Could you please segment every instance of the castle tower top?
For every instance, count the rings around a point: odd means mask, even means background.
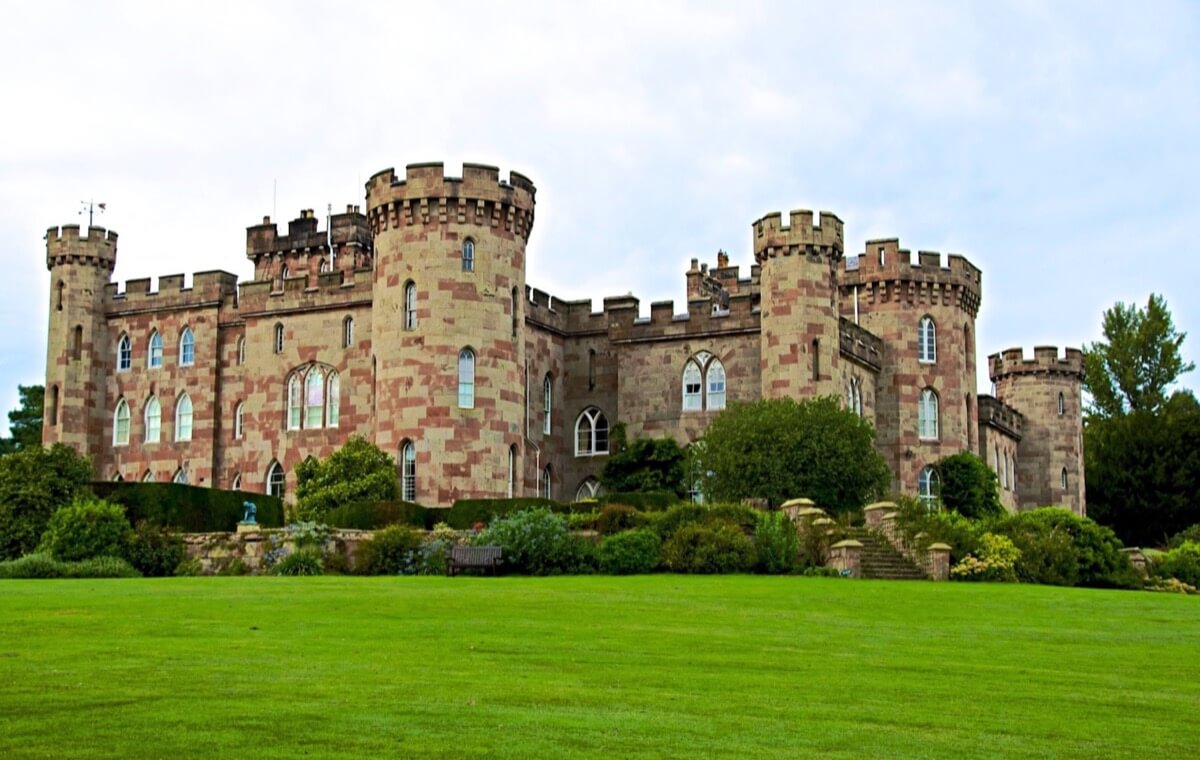
[[[1083,358],[1081,350],[1070,348],[1065,349],[1065,357],[1060,357],[1056,346],[1036,346],[1033,358],[1026,360],[1020,347],[1011,348],[989,356],[989,373],[991,380],[995,382],[1007,377],[1019,375],[1057,375],[1078,379],[1082,377],[1083,369]]]
[[[97,267],[111,273],[115,266],[118,233],[99,227],[92,227],[81,237],[80,225],[63,225],[49,228],[45,236],[47,251],[47,264],[48,270],[63,264],[80,264]]]
[[[766,259],[781,255],[785,256],[801,253],[826,254],[836,259],[841,258],[844,249],[843,232],[843,222],[834,214],[827,212],[819,212],[818,223],[814,225],[814,213],[810,210],[792,210],[789,215],[789,224],[783,224],[781,211],[769,213],[753,223],[755,261],[761,265]]]

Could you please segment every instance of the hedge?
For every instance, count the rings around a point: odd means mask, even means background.
[[[438,511],[436,517],[437,521],[444,521],[452,527],[460,530],[472,528],[476,523],[488,524],[493,517],[527,509],[543,507],[557,513],[590,512],[599,508],[596,502],[565,503],[541,498],[512,498],[510,499],[463,499],[456,501],[451,509]]]
[[[102,481],[92,483],[92,489],[98,497],[124,506],[131,525],[143,520],[185,532],[227,532],[235,530],[244,513],[243,501],[252,501],[257,505],[256,521],[265,527],[281,527],[284,523],[283,500],[261,493],[221,490],[174,483],[143,483]]]
[[[414,503],[402,501],[367,501],[348,504],[329,511],[325,516],[323,522],[331,527],[345,529],[374,530],[397,524],[407,525],[418,528],[431,529],[444,515],[449,510],[431,510]]]
[[[645,492],[605,493],[596,498],[599,505],[616,504],[621,504],[634,507],[641,511],[663,511],[678,503],[685,501],[672,492],[666,491]]]

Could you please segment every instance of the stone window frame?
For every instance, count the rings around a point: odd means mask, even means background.
[[[244,436],[244,402],[240,401],[235,405],[234,416],[234,440],[241,440]]]
[[[862,396],[861,379],[856,375],[852,375],[848,382],[847,409],[857,416],[862,417],[863,415]]]
[[[174,438],[175,442],[184,442],[191,441],[193,437],[194,407],[189,394],[185,391],[179,395],[175,407],[175,415]]]
[[[236,491],[241,490],[241,473],[237,472],[232,479],[230,489]]]
[[[930,314],[924,314],[918,324],[918,362],[922,364],[936,364],[937,358],[936,323]]]
[[[416,310],[417,304],[417,289],[414,280],[408,280],[405,284],[403,292],[403,316],[404,322],[403,326],[405,330],[411,330],[415,329],[418,323]]]
[[[140,482],[153,482],[154,480],[153,474],[151,470],[147,469],[143,474]]]
[[[117,349],[117,372],[123,372],[131,370],[132,364],[132,342],[128,334],[123,332],[118,340]]]
[[[294,368],[289,372],[284,385],[285,392],[284,407],[284,429],[289,432],[304,430],[337,428],[340,424],[340,373],[332,365],[316,362],[310,362]]]
[[[473,409],[475,405],[476,363],[476,353],[470,346],[465,346],[458,352],[457,371],[457,403],[459,409]]]
[[[511,311],[511,336],[514,340],[514,353],[515,351],[515,345],[517,341],[519,328],[519,305],[521,300],[519,294],[518,288],[514,286],[511,290],[511,299],[510,303]]]
[[[723,362],[715,355],[703,349],[689,357],[685,362],[681,378],[682,401],[680,409],[684,412],[717,411],[725,408],[727,395],[727,375]]]
[[[159,443],[161,439],[161,403],[153,393],[147,400],[143,410],[144,426],[144,443],[148,445]]]
[[[148,342],[147,369],[160,369],[163,365],[163,341],[161,333],[156,329],[152,329]]]
[[[517,462],[518,454],[516,444],[511,444],[508,449],[507,486],[506,492],[509,499],[515,498],[517,487]]]
[[[552,430],[552,411],[553,385],[551,373],[547,372],[544,377],[543,384],[543,422],[542,429],[543,435],[550,435]]]
[[[473,238],[468,237],[464,239],[461,252],[462,271],[466,273],[473,273],[475,270],[475,264],[476,244]]]
[[[602,489],[601,485],[597,479],[592,476],[587,476],[580,484],[576,492],[576,501],[583,501],[589,499],[594,499],[601,493]]]
[[[1065,398],[1064,393],[1060,391],[1058,394],[1057,405],[1057,413],[1059,417],[1065,416]]]
[[[265,483],[265,491],[267,495],[274,496],[281,499],[285,496],[286,490],[286,472],[278,460],[273,459],[268,468]]]
[[[926,387],[921,390],[918,402],[918,411],[917,418],[918,436],[920,440],[934,441],[939,440],[940,429],[939,418],[939,401],[937,391],[931,387]]]
[[[405,439],[401,445],[401,499],[410,502],[415,502],[417,493],[416,484],[417,471],[416,466],[416,452],[415,443],[409,439]]]
[[[595,406],[588,406],[578,415],[575,425],[575,457],[582,457],[607,455],[609,451],[609,433],[610,429],[607,418],[603,411]]]
[[[1061,470],[1060,480],[1061,484],[1061,489],[1065,492],[1069,490],[1069,478],[1067,469],[1064,465]]]
[[[187,485],[188,483],[188,476],[185,468],[178,467],[172,479],[172,483]]]
[[[127,402],[124,398],[120,398],[115,407],[113,417],[113,446],[125,446],[129,445],[131,426],[131,416],[129,406]]]
[[[918,474],[918,500],[925,506],[928,511],[934,511],[940,494],[940,477],[933,465],[926,465]]]
[[[195,362],[195,338],[194,333],[190,327],[185,325],[180,334],[179,349],[179,366],[184,367],[194,366]]]
[[[354,318],[350,315],[346,315],[342,322],[342,344],[343,348],[352,348],[354,341]]]
[[[542,498],[551,499],[552,483],[552,466],[548,463],[543,469],[539,475],[539,482],[538,486],[539,494]]]
[[[685,363],[681,379],[682,399],[682,412],[699,412],[703,410],[703,395],[704,383],[703,372],[694,357],[689,357]]]
[[[273,343],[273,352],[276,354],[282,354],[284,350],[284,327],[281,322],[277,322],[274,326]]]
[[[245,365],[245,348],[246,340],[244,335],[238,338],[236,346],[236,365],[241,366]]]

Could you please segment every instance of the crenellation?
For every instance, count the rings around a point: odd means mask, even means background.
[[[1083,369],[1083,355],[1079,349],[1067,348],[1062,355],[1056,346],[1036,346],[1032,359],[1025,359],[1022,347],[1010,348],[989,356],[989,376],[993,382],[1007,376],[1019,374],[1052,374],[1076,377],[1082,377]]]
[[[49,228],[45,236],[47,269],[51,269],[58,265],[74,263],[97,267],[111,273],[115,266],[118,233],[99,227],[91,227],[82,235],[80,225],[63,225]]]
[[[177,309],[218,303],[237,291],[238,276],[218,269],[195,273],[191,287],[185,287],[186,275],[180,274],[165,275],[158,278],[158,290],[151,290],[151,278],[140,278],[127,280],[123,291],[118,290],[118,283],[109,283],[105,290],[104,298],[106,311],[109,315],[134,310]]]
[[[783,225],[781,212],[771,212],[753,223],[755,261],[761,265],[765,259],[779,255],[787,256],[803,254],[811,256],[826,255],[839,259],[843,252],[843,223],[835,214],[820,211],[817,224],[813,225],[813,212],[809,210],[792,210],[789,216],[789,224]]]
[[[990,395],[980,394],[978,398],[978,410],[980,424],[992,425],[1008,435],[1019,441],[1021,437],[1024,424],[1024,416],[1016,409]]]

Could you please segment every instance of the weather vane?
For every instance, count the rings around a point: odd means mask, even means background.
[[[93,221],[93,213],[97,210],[101,213],[106,212],[106,203],[103,202],[97,203],[91,200],[81,201],[81,208],[78,214],[82,215],[86,209],[88,216],[88,227],[91,228]]]

